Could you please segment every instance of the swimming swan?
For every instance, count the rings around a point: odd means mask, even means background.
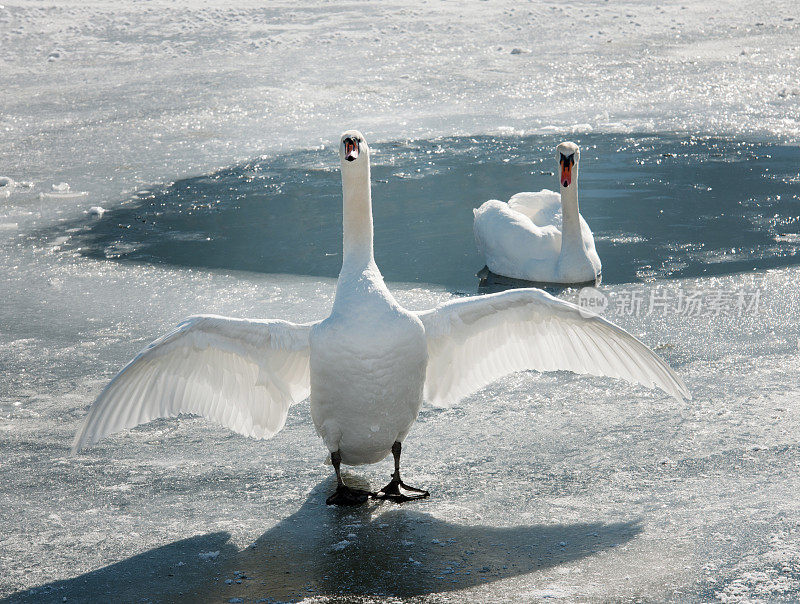
[[[415,421],[424,398],[434,405],[450,404],[510,372],[533,369],[541,371],[564,370],[615,377],[661,389],[677,398],[691,396],[683,382],[662,360],[637,339],[611,323],[537,289],[524,289],[451,301],[431,310],[412,312],[400,306],[389,291],[374,260],[369,148],[359,131],[346,131],[341,138],[340,151],[343,191],[343,260],[330,317],[303,325],[280,320],[239,319],[207,315],[190,317],[139,353],[101,392],[74,438],[73,453],[112,433],[158,418],[196,413],[246,436],[268,439],[282,429],[290,406],[309,397],[312,420],[328,451],[337,477],[337,491],[326,501],[330,504],[359,504],[370,496],[398,501],[427,497],[427,491],[406,486],[400,479],[401,445]],[[351,489],[342,482],[340,464],[356,465],[376,463],[392,452],[395,469],[390,483],[377,493]]]
[[[558,145],[556,155],[559,165],[560,194],[545,189],[536,193],[517,193],[506,203],[496,200],[487,201],[474,211],[474,233],[477,246],[490,271],[498,275],[534,282],[573,285],[596,282],[601,273],[601,263],[596,251],[591,230],[579,212],[578,197],[578,174],[580,150],[575,143],[565,142]]]

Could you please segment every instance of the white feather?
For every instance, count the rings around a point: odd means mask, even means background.
[[[562,224],[561,197],[559,193],[546,189],[536,192],[521,192],[514,195],[509,199],[508,204],[510,208],[527,216],[535,225],[542,227],[553,225],[560,231]]]
[[[650,387],[656,386],[677,399],[692,398],[681,378],[644,344],[621,328],[596,315],[590,314],[571,303],[557,299],[538,289],[520,289],[500,293],[453,301],[434,309],[417,313],[425,328],[428,348],[428,362],[425,386],[425,397],[431,404],[442,406],[453,403],[504,375],[523,370],[553,371],[566,370],[586,374],[619,378]]]
[[[290,322],[236,319],[210,315],[199,315],[187,319],[174,330],[146,347],[106,386],[92,406],[73,443],[73,453],[98,441],[106,435],[159,418],[174,417],[183,413],[200,415],[244,435],[264,439],[270,438],[283,427],[290,405],[301,401],[309,396],[309,333],[313,324],[294,324]]]

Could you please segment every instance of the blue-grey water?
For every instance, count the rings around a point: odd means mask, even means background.
[[[591,226],[603,265],[603,281],[610,284],[661,278],[724,274],[791,265],[800,261],[800,147],[674,135],[645,136],[588,134],[572,137],[581,146],[580,185],[581,212]],[[336,147],[270,157],[143,191],[72,237],[71,245],[90,257],[185,266],[336,277],[341,263],[341,186]],[[554,149],[562,136],[502,137],[485,136],[374,144],[372,170],[376,260],[387,280],[439,284],[452,288],[475,289],[475,273],[484,265],[474,246],[471,209],[492,198],[506,200],[516,192],[556,188]]]

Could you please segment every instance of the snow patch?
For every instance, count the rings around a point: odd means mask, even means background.
[[[213,551],[202,552],[198,553],[198,557],[202,560],[215,560],[219,555],[221,551],[217,550]]]

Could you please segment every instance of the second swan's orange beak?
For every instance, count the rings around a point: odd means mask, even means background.
[[[566,156],[561,154],[559,161],[560,165],[560,184],[565,188],[571,184],[572,179],[571,174],[574,161],[574,155]]]

